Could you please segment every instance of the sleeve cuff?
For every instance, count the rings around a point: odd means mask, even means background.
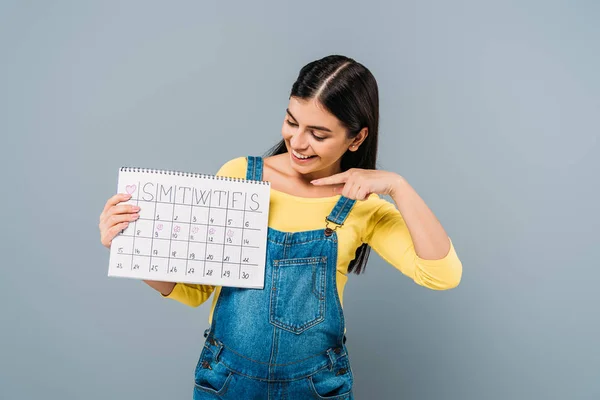
[[[425,259],[420,257],[415,253],[416,258],[419,263],[432,266],[442,265],[447,263],[449,259],[454,258],[458,258],[453,244],[451,238],[448,237],[450,246],[448,253],[442,258],[438,259]]]
[[[180,291],[180,285],[179,283],[175,283],[175,285],[172,290],[168,295],[164,295],[164,294],[159,292],[161,296],[161,297],[165,298],[176,299],[177,296]]]
[[[440,259],[430,260],[421,258],[416,256],[418,268],[421,273],[419,276],[425,286],[437,289],[449,289],[458,286],[462,277],[462,263],[459,258],[450,238],[450,249],[447,255]]]

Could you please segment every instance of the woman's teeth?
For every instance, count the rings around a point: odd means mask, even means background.
[[[315,156],[305,156],[300,154],[295,151],[292,150],[293,153],[297,158],[302,159],[307,159]]]

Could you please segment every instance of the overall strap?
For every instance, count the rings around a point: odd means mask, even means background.
[[[247,164],[246,179],[249,180],[258,180],[258,181],[262,180],[263,170],[263,161],[262,157],[258,156],[247,156]]]
[[[326,219],[326,222],[331,222],[341,226],[345,221],[356,201],[343,196],[341,196],[329,215]]]

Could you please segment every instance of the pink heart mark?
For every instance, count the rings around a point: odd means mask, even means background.
[[[133,194],[131,193],[135,192],[136,188],[137,188],[135,184],[133,185],[128,185],[126,186],[126,190],[128,194]]]

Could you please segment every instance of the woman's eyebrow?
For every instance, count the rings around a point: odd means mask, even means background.
[[[329,128],[321,126],[317,126],[311,125],[307,127],[309,128],[324,131],[329,132],[333,132]],[[295,121],[296,119],[286,107],[286,111]]]

